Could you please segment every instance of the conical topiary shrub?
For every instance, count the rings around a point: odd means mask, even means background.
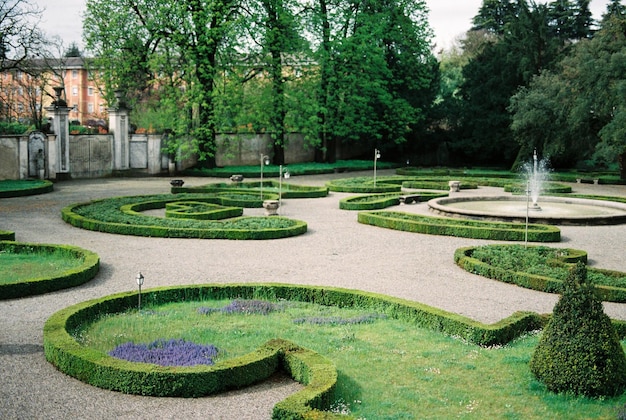
[[[587,270],[585,264],[580,261],[570,272],[564,284],[563,293],[554,308],[552,316],[546,327],[530,362],[530,368],[534,376],[546,385],[549,390],[556,393],[567,393],[592,397],[620,395],[626,388],[626,357],[610,320],[603,310],[602,303],[596,296],[593,285],[587,279]]]

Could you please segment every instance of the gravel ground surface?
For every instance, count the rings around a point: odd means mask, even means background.
[[[0,200],[0,229],[16,231],[16,241],[75,245],[99,253],[102,268],[95,279],[82,286],[40,296],[0,301],[0,419],[124,419],[163,418],[260,419],[269,418],[273,405],[298,389],[300,385],[281,375],[251,388],[198,399],[157,398],[126,395],[93,387],[60,373],[44,359],[42,343],[42,327],[51,314],[72,304],[118,292],[134,290],[136,272],[141,271],[145,277],[144,288],[169,285],[238,282],[276,282],[336,286],[377,292],[417,301],[488,323],[495,322],[520,310],[550,313],[558,296],[527,290],[470,274],[453,264],[453,252],[459,247],[490,243],[481,240],[425,235],[390,230],[358,224],[356,212],[339,210],[338,199],[354,194],[331,193],[323,199],[289,199],[283,201],[282,215],[308,222],[308,233],[298,237],[268,241],[240,241],[150,238],[105,234],[74,228],[61,220],[60,210],[69,204],[112,196],[166,193],[170,191],[169,178],[140,178],[134,179],[74,180],[55,184],[55,192],[43,195]],[[553,245],[587,250],[593,266],[626,272],[625,249],[626,225],[585,227],[562,226],[562,243]],[[626,186],[573,184],[576,193],[626,196]],[[292,177],[290,184],[323,185],[330,179],[365,175],[360,173]],[[605,311],[613,318],[626,319],[626,305],[605,303]],[[483,188],[456,194],[473,195],[502,194],[502,189]],[[403,211],[428,214],[426,203],[397,207]],[[216,181],[202,178],[183,178],[186,186],[201,185]],[[261,209],[246,210],[245,215],[263,214]],[[394,173],[379,170],[379,176]]]

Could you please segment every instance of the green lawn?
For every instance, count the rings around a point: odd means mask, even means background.
[[[276,311],[266,315],[214,312],[207,315],[197,312],[200,307],[223,307],[231,301],[204,301],[167,304],[104,317],[74,334],[83,345],[105,352],[124,342],[147,343],[160,338],[179,338],[218,347],[222,359],[244,355],[272,338],[285,338],[319,353],[336,363],[339,374],[335,411],[349,408],[354,417],[371,419],[452,418],[561,419],[575,418],[602,419],[614,418],[626,401],[626,395],[616,399],[593,400],[551,394],[531,376],[528,364],[539,335],[527,336],[503,347],[482,348],[439,333],[415,327],[406,322],[377,316],[368,310],[344,309],[297,302],[278,302]]]
[[[45,277],[50,278],[55,277],[64,273],[69,270],[80,267],[83,263],[83,261],[63,251],[51,252],[25,252],[21,251],[15,252],[3,248],[0,252],[0,284],[6,284],[15,283],[32,279]]]

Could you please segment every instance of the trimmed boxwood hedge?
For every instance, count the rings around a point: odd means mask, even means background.
[[[220,362],[212,366],[200,365],[189,367],[163,367],[150,364],[130,362],[112,357],[99,351],[80,345],[71,335],[82,326],[104,315],[123,312],[136,307],[137,292],[125,292],[81,303],[58,311],[47,320],[44,327],[44,350],[46,359],[61,371],[84,382],[107,389],[142,395],[195,397],[234,388],[243,387],[268,377],[282,364],[293,377],[307,385],[305,389],[277,405],[275,418],[306,418],[312,408],[326,409],[337,379],[337,373],[330,363],[316,353],[302,349],[294,344],[284,345],[284,341],[270,342],[248,355]],[[341,307],[356,307],[374,310],[423,328],[434,330],[483,346],[503,345],[528,332],[541,328],[545,321],[541,316],[527,312],[519,312],[494,324],[487,325],[468,318],[419,303],[373,293],[346,289],[269,283],[265,284],[212,284],[157,288],[144,291],[141,299],[147,305],[157,305],[179,301],[197,301],[209,299],[260,299],[299,301]]]
[[[562,293],[563,289],[563,282],[559,279],[522,272],[516,272],[504,269],[494,266],[472,257],[473,252],[479,247],[468,247],[460,248],[455,251],[454,258],[456,264],[467,271],[476,274],[492,279],[534,290],[550,293]],[[617,287],[596,284],[595,288],[599,298],[604,301],[626,303],[626,289]],[[573,264],[579,261],[587,262],[587,254],[584,250],[566,249],[567,254],[561,257],[555,264]],[[588,268],[589,272],[598,272],[610,276],[616,276],[623,277],[624,273],[594,268]]]
[[[173,203],[166,203],[166,209],[165,213],[166,217],[187,219],[206,220],[219,220],[242,216],[243,214],[243,209],[239,207],[225,207],[210,203],[194,201],[180,201]]]
[[[400,205],[399,198],[404,195],[419,195],[418,201],[423,202],[436,198],[447,197],[448,193],[424,192],[407,194],[399,193],[374,194],[355,196],[353,196],[341,199],[339,203],[339,208],[345,210],[359,210],[359,211],[383,209],[391,206]]]
[[[169,203],[187,201],[191,200],[224,205],[229,205],[238,199],[223,195],[179,194],[177,195],[156,195],[117,197],[70,205],[62,210],[62,217],[64,221],[78,227],[90,230],[127,235],[162,237],[251,240],[256,239],[275,239],[299,235],[307,232],[307,224],[301,221],[278,216],[266,217],[239,217],[218,221],[208,220],[179,219],[155,217],[144,215],[140,211],[163,208]]]
[[[15,232],[11,231],[6,231],[0,230],[0,241],[15,241]]]
[[[53,182],[46,180],[42,180],[34,179],[32,180],[6,180],[0,181],[0,198],[18,197],[23,196],[43,194],[53,191]]]
[[[299,185],[283,182],[281,187],[278,181],[271,180],[267,180],[262,182],[263,188],[268,188],[263,193],[265,199],[278,199],[278,191],[280,186],[282,198],[315,198],[326,197],[329,191],[327,187],[309,186]],[[260,182],[247,181],[238,183],[216,183],[195,187],[172,187],[172,193],[211,193],[231,191],[234,192],[245,192],[259,195],[260,187]],[[268,194],[274,195],[271,198]]]
[[[16,283],[0,284],[0,299],[10,299],[46,293],[76,286],[83,284],[92,279],[96,276],[99,270],[100,259],[98,255],[90,251],[78,247],[66,245],[43,244],[29,243],[21,243],[10,241],[0,241],[0,251],[23,252],[31,253],[36,250],[40,252],[67,251],[73,258],[82,260],[82,264],[78,267],[66,271],[59,275],[52,277],[37,277],[24,280]]]
[[[380,227],[404,231],[427,234],[462,237],[481,239],[513,241],[524,241],[526,237],[525,224],[496,222],[434,217],[400,212],[386,211],[378,211],[376,212],[359,212],[358,217],[358,222]],[[560,242],[560,229],[554,226],[537,224],[528,224],[528,240],[535,242]]]

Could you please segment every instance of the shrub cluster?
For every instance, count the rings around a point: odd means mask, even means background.
[[[15,232],[11,231],[8,231],[0,230],[0,241],[15,241]]]
[[[427,234],[451,236],[471,238],[510,241],[524,241],[527,235],[527,240],[535,242],[560,242],[560,229],[554,226],[535,224],[529,224],[526,232],[524,224],[499,222],[482,221],[433,217],[401,212],[385,211],[376,212],[359,212],[358,217],[358,222],[380,227],[404,231]]]

